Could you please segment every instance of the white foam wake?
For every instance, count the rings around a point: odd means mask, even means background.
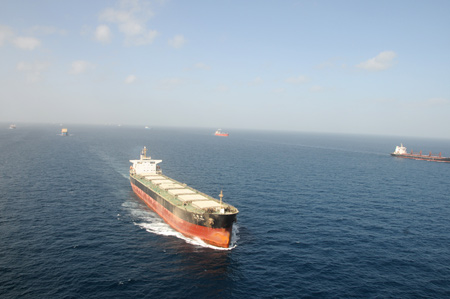
[[[236,247],[239,239],[239,228],[235,223],[232,230],[232,234],[229,248],[224,248],[211,245],[206,243],[199,238],[190,238],[185,236],[179,232],[175,230],[162,219],[154,212],[150,210],[144,208],[140,205],[131,201],[127,201],[122,204],[123,207],[127,209],[127,210],[135,221],[133,221],[134,224],[147,231],[158,235],[171,236],[176,237],[183,240],[187,243],[194,245],[213,249],[218,250],[230,250]]]

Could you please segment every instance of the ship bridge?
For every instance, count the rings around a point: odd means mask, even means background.
[[[153,160],[150,156],[146,157],[146,154],[147,150],[145,146],[141,153],[140,158],[139,160],[129,160],[129,161],[134,164],[130,167],[130,172],[135,173],[133,174],[141,175],[160,174],[159,166],[157,166],[157,164],[162,162],[162,160]]]

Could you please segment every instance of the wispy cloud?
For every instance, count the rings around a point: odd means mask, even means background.
[[[94,68],[93,67],[93,66],[90,62],[82,60],[78,60],[73,62],[72,61],[71,67],[69,73],[75,75],[81,74],[84,73],[90,69]]]
[[[148,44],[152,43],[154,39],[158,36],[158,32],[155,30],[149,30],[143,34],[136,37],[133,41],[134,45],[138,45],[136,46]]]
[[[168,41],[169,45],[173,47],[174,48],[181,48],[186,42],[186,40],[183,35],[176,35]]]
[[[263,83],[263,79],[262,81],[261,77],[257,77],[248,83],[250,84],[248,85],[254,86],[259,85]]]
[[[14,36],[13,30],[9,27],[8,26],[0,25],[0,46],[1,46],[8,40]]]
[[[40,81],[42,76],[41,76],[43,71],[44,71],[48,68],[49,64],[45,62],[37,62],[33,63],[19,62],[16,67],[16,69],[20,72],[26,73],[25,74],[28,82],[36,82]]]
[[[356,67],[364,69],[371,71],[379,71],[387,69],[393,66],[394,62],[394,58],[398,55],[393,51],[383,51],[376,56],[372,58],[357,65],[356,66]]]
[[[125,83],[128,84],[130,84],[136,81],[137,77],[134,75],[130,75],[125,79]]]
[[[443,98],[437,97],[439,98],[430,98],[424,101],[424,104],[427,106],[445,106],[450,104],[450,100],[445,98]]]
[[[294,84],[301,84],[307,81],[307,77],[302,75],[297,77],[292,77],[288,78],[285,80],[287,83]]]
[[[41,41],[33,37],[15,37],[12,41],[13,44],[18,48],[25,50],[33,50],[39,46],[41,45]]]
[[[38,39],[34,37],[28,36],[17,36],[14,32],[12,28],[8,26],[0,25],[0,46],[8,42],[15,46],[15,47],[23,50],[27,50],[31,51],[41,46],[42,42]],[[44,34],[51,34],[56,32],[56,29],[52,27],[39,26],[35,26],[25,32],[32,35],[39,34],[43,35]]]
[[[206,63],[199,62],[201,63],[197,63],[193,66],[197,69],[208,70],[210,70],[210,66],[205,64]]]
[[[151,30],[147,28],[147,21],[153,16],[153,12],[149,7],[147,2],[136,0],[130,0],[128,1],[121,1],[117,8],[107,8],[100,13],[99,18],[100,21],[112,23],[117,25],[119,31],[125,35],[125,44],[130,45],[143,45],[152,43],[158,34],[157,30]]]
[[[217,91],[221,93],[224,93],[229,91],[229,87],[227,85],[223,84],[219,84],[215,89]]]
[[[167,78],[158,82],[157,88],[159,89],[168,90],[172,90],[184,84],[184,80],[179,78]]]
[[[325,88],[323,86],[315,85],[311,87],[310,90],[312,92],[321,92],[325,90]]]
[[[394,103],[398,102],[397,99],[393,98],[377,98],[371,101],[372,102],[378,104],[387,104],[392,105]]]
[[[273,89],[272,92],[277,93],[284,93],[285,91],[285,89],[283,88],[275,88],[277,89]]]
[[[96,40],[103,43],[108,43],[111,41],[112,35],[110,28],[106,25],[100,25],[96,28],[95,33],[95,40]]]
[[[198,70],[203,70],[207,71],[211,69],[212,68],[208,65],[202,62],[199,62],[193,65],[194,66],[187,67],[183,70],[187,71]]]

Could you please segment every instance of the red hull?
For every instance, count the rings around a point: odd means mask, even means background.
[[[227,137],[230,135],[227,133],[217,133],[214,135],[219,136],[223,136]]]
[[[412,154],[390,154],[393,156],[403,158],[418,160],[431,161],[437,162],[441,162],[450,163],[450,158],[448,157],[431,156],[427,156]]]
[[[143,191],[132,183],[131,184],[132,188],[136,195],[141,199],[173,228],[188,237],[192,238],[197,237],[209,244],[220,247],[228,248],[231,237],[231,227],[227,229],[223,228],[210,228],[190,223],[174,215],[164,207]]]

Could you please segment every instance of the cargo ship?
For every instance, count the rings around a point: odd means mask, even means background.
[[[428,155],[422,155],[422,150],[418,153],[413,153],[413,151],[410,152],[412,153],[407,153],[406,148],[401,144],[400,146],[396,146],[396,147],[395,151],[390,155],[397,157],[413,159],[418,160],[423,160],[441,162],[450,162],[450,157],[442,157],[441,152],[437,155],[433,155],[430,151]]]
[[[61,136],[69,136],[68,133],[68,129],[66,128],[62,128],[61,132]]]
[[[131,186],[135,194],[142,200],[164,220],[168,224],[173,228],[189,238],[199,238],[208,244],[219,247],[228,248],[230,244],[232,232],[232,228],[237,219],[238,210],[231,205],[223,202],[223,192],[221,191],[219,196],[220,200],[214,198],[186,185],[164,175],[158,165],[163,160],[154,160],[147,156],[147,150],[145,146],[141,153],[139,160],[129,160],[133,164],[130,167],[130,180]]]
[[[217,131],[216,129],[215,135],[218,136],[222,136],[227,137],[230,135],[227,133],[225,133],[220,130],[222,129],[218,129]]]

